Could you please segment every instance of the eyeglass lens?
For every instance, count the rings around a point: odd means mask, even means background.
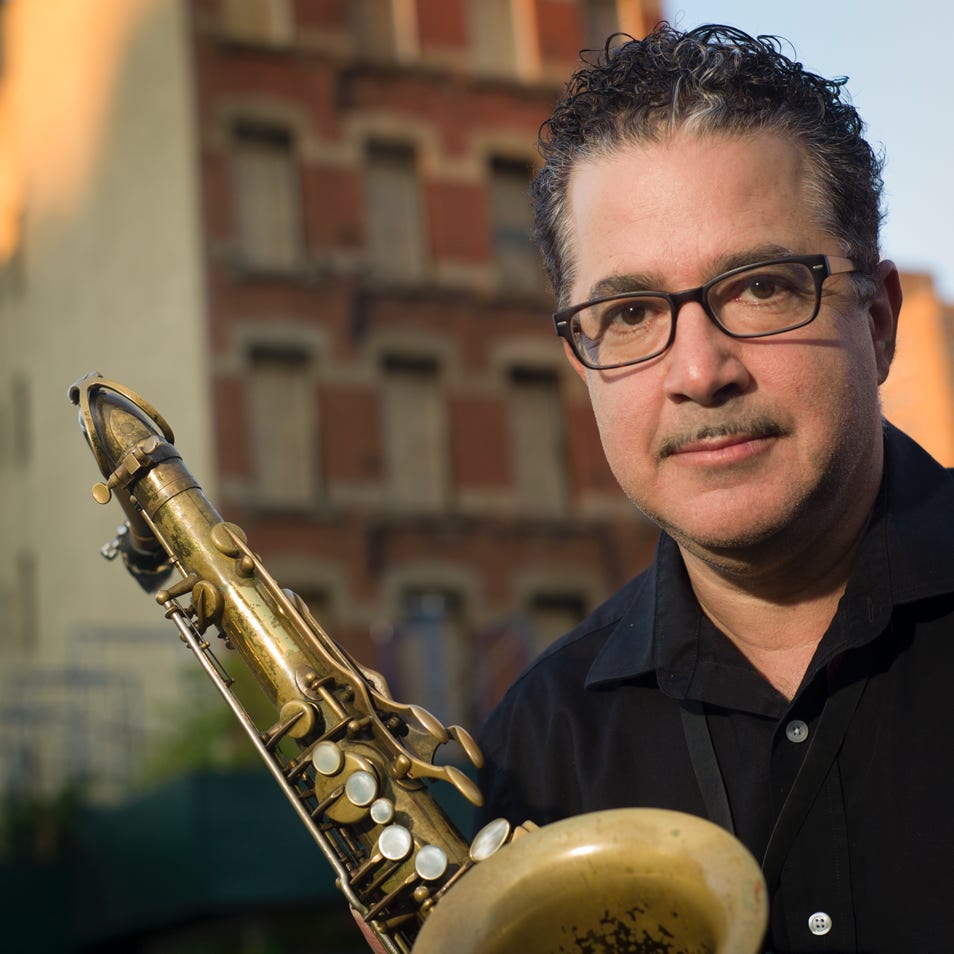
[[[806,264],[789,262],[760,265],[715,281],[705,291],[705,302],[710,313],[725,331],[740,337],[757,337],[788,330],[810,320],[818,305],[815,280],[811,270]],[[675,309],[669,298],[647,291],[586,306],[572,317],[573,338],[581,353],[593,364],[601,367],[629,363],[654,356],[665,349],[669,341]]]

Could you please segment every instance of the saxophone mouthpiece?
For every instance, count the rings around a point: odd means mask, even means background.
[[[125,567],[145,591],[153,592],[162,586],[172,571],[172,565],[162,545],[149,528],[129,488],[133,473],[130,469],[132,456],[143,447],[153,451],[161,440],[173,443],[172,430],[161,416],[136,393],[94,372],[86,375],[69,387],[69,400],[78,407],[80,427],[105,480],[93,485],[92,494],[97,503],[107,504],[115,494],[127,518],[114,539],[100,550],[107,560],[121,554]]]

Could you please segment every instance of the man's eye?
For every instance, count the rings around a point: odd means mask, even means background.
[[[789,301],[795,296],[810,294],[810,275],[806,272],[805,280],[800,280],[801,275],[769,272],[745,276],[728,283],[718,291],[715,297],[726,302],[736,302],[742,305],[780,304]]]
[[[623,302],[610,303],[601,316],[601,326],[606,330],[612,329],[621,330],[634,327],[642,324],[658,315],[660,310],[659,305],[654,301],[631,300]]]
[[[764,301],[770,299],[782,291],[777,281],[771,278],[752,278],[743,293],[755,299]]]
[[[607,323],[637,324],[646,318],[646,310],[642,304],[636,303],[626,303],[628,304],[618,306],[610,311],[606,317]]]

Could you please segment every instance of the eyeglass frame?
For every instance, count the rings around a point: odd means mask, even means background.
[[[714,277],[701,286],[674,293],[651,290],[618,293],[593,299],[556,311],[552,316],[557,335],[567,342],[575,357],[586,367],[593,370],[610,370],[646,362],[665,353],[674,343],[678,315],[683,305],[693,301],[699,303],[710,320],[728,337],[739,340],[768,337],[791,331],[811,323],[820,312],[822,287],[825,280],[833,275],[863,272],[853,260],[843,257],[815,254],[809,255],[780,257],[737,267]],[[710,289],[725,280],[739,274],[762,267],[783,264],[801,264],[807,266],[813,278],[815,293],[815,305],[809,317],[794,324],[769,332],[738,333],[727,329],[716,316],[707,298]],[[670,333],[664,345],[653,353],[633,360],[604,365],[596,364],[581,354],[573,336],[572,318],[584,309],[607,302],[641,298],[653,298],[666,300],[670,307]]]

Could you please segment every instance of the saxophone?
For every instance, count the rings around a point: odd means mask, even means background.
[[[429,792],[432,783],[446,784],[475,806],[482,803],[480,792],[467,774],[453,765],[434,763],[438,747],[451,742],[476,767],[483,761],[474,739],[460,726],[445,727],[423,708],[394,700],[382,675],[356,662],[327,634],[299,597],[274,581],[239,527],[222,519],[182,461],[167,421],[138,394],[95,373],[73,383],[68,393],[104,480],[93,486],[94,500],[105,505],[115,496],[127,517],[116,539],[101,551],[108,559],[120,554],[128,569],[155,598],[212,681],[334,871],[337,885],[374,946],[390,954],[465,952],[659,950],[755,954],[766,922],[765,888],[756,862],[735,839],[709,822],[679,813],[644,809],[619,809],[566,820],[538,830],[530,823],[514,828],[502,818],[489,824],[470,842],[462,837]],[[274,722],[257,726],[232,689],[232,680],[212,648],[210,632],[239,657],[274,707]],[[667,946],[622,947],[640,938]]]

